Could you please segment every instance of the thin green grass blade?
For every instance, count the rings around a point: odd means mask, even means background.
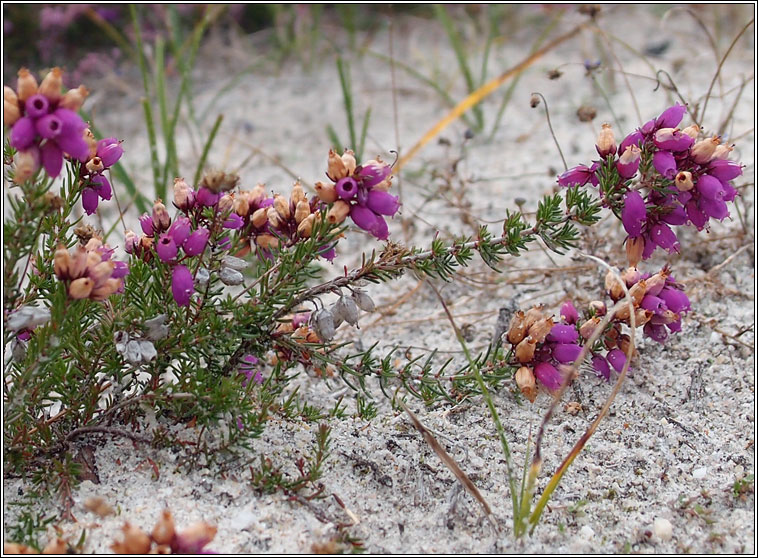
[[[447,11],[445,6],[438,4],[434,4],[434,11],[437,18],[444,27],[457,58],[460,70],[464,77],[466,84],[468,93],[471,93],[477,89],[471,70],[468,63],[462,39]],[[484,124],[483,119],[483,115],[481,107],[475,105],[472,109],[476,123],[476,129],[481,130]]]
[[[224,117],[221,113],[217,118],[205,144],[203,151],[195,172],[193,184],[197,185],[200,180],[203,169],[205,165],[208,154],[222,122]]]
[[[336,131],[331,125],[327,125],[327,133],[332,144],[332,146],[335,151],[339,151],[343,150],[345,146],[341,142]]]
[[[359,146],[357,154],[357,158],[359,161],[363,159],[364,150],[365,146],[365,141],[367,134],[369,124],[371,115],[371,108],[369,107],[364,117],[359,144]]]
[[[349,78],[349,66],[347,62],[344,62],[342,58],[338,55],[337,60],[337,66],[346,114],[351,145],[352,150],[357,148],[357,137],[355,127],[353,108],[353,100]]]

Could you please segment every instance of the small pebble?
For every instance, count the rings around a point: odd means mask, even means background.
[[[704,479],[707,473],[707,469],[706,467],[702,467],[700,468],[694,469],[692,474],[695,479]]]
[[[592,528],[586,525],[581,528],[579,532],[579,536],[584,539],[588,540],[593,538],[595,534]]]
[[[673,534],[673,527],[671,523],[668,519],[662,518],[658,518],[654,521],[653,528],[653,533],[655,537],[659,540],[663,542],[667,541],[671,539]]]

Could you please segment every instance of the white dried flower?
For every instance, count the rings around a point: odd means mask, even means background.
[[[125,353],[124,355],[127,360],[133,364],[138,365],[142,360],[141,343],[136,340],[130,340],[126,345]]]
[[[241,271],[245,269],[249,266],[249,263],[242,259],[232,256],[227,255],[222,258],[221,262],[223,267],[227,267],[233,269],[237,271]]]
[[[16,311],[9,315],[6,321],[6,327],[13,331],[18,331],[24,329],[32,329],[49,321],[51,316],[49,309],[31,306],[23,306]]]
[[[335,305],[339,313],[344,320],[346,322],[354,326],[357,325],[359,318],[359,311],[356,303],[352,298],[342,295]]]
[[[195,276],[195,283],[200,286],[205,286],[208,282],[210,278],[210,273],[208,269],[204,268],[199,268]]]
[[[147,330],[145,334],[148,339],[155,341],[162,339],[168,336],[169,328],[165,323],[168,314],[160,314],[160,315],[145,321],[144,324]]]
[[[375,305],[373,301],[369,295],[364,291],[359,289],[355,289],[352,294],[352,297],[358,307],[362,310],[366,312],[373,312],[375,309]]]
[[[311,326],[319,338],[323,341],[327,341],[333,338],[335,334],[334,318],[332,314],[329,310],[323,308],[311,314]]]
[[[139,342],[142,359],[145,362],[149,362],[157,357],[157,352],[152,342],[147,340],[143,340]]]
[[[219,276],[222,282],[227,285],[232,286],[242,284],[244,280],[243,274],[234,269],[227,267],[223,267],[220,271]]]

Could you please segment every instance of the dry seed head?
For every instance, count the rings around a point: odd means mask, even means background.
[[[630,349],[631,345],[631,337],[626,334],[620,334],[617,342],[619,349],[627,355]]]
[[[669,268],[665,268],[658,272],[654,275],[645,280],[646,287],[645,294],[652,292],[657,295],[664,286],[665,286],[666,280],[669,275]]]
[[[15,91],[11,88],[7,86],[3,87],[4,96],[4,100],[12,103],[18,106],[18,97]]]
[[[240,179],[238,175],[231,173],[226,173],[222,171],[212,171],[205,174],[201,180],[199,187],[204,187],[214,193],[227,192],[233,190],[239,185]]]
[[[69,278],[79,278],[85,273],[87,265],[87,258],[88,254],[86,249],[80,244],[78,244],[74,252],[69,269]]]
[[[515,356],[518,361],[522,363],[530,362],[533,359],[536,347],[536,341],[532,336],[528,336],[516,345]]]
[[[517,370],[515,377],[516,382],[523,395],[532,403],[535,401],[537,392],[536,380],[532,371],[529,367],[523,366]]]
[[[391,185],[392,175],[390,175],[381,182],[372,187],[373,190],[383,191],[387,191],[390,189]]]
[[[97,141],[92,131],[87,127],[84,132],[84,138],[87,143],[89,147],[89,154],[90,158],[94,158],[97,153]]]
[[[249,199],[249,195],[247,192],[243,192],[234,198],[233,208],[234,212],[244,218],[249,214],[250,206]]]
[[[339,313],[346,322],[354,326],[357,325],[359,318],[359,312],[358,307],[354,299],[343,295],[337,302],[337,308]]]
[[[334,203],[339,198],[334,184],[327,185],[320,182],[316,182],[314,186],[319,199],[325,203]]]
[[[17,94],[20,101],[25,101],[29,98],[37,93],[38,89],[38,85],[36,80],[27,68],[21,68],[18,72]]]
[[[533,337],[537,343],[542,343],[550,332],[554,324],[552,317],[547,317],[537,322],[530,327],[528,331],[529,336]]]
[[[330,179],[336,182],[342,178],[348,176],[347,168],[341,157],[337,155],[333,149],[330,149],[328,155],[328,168],[327,173]]]
[[[94,281],[87,277],[82,277],[71,282],[68,289],[69,296],[74,299],[81,299],[88,298],[92,292],[94,285]]]
[[[62,72],[60,68],[55,67],[47,74],[40,84],[38,89],[38,93],[43,95],[48,98],[51,102],[55,102],[61,99],[62,95]]]
[[[614,318],[624,321],[628,320],[631,312],[633,309],[630,310],[630,306],[625,300],[620,302],[622,305],[615,314]]]
[[[100,517],[104,517],[115,514],[113,508],[107,503],[105,499],[99,496],[93,496],[84,501],[84,508]]]
[[[295,212],[295,220],[299,225],[307,217],[311,214],[310,209],[310,204],[304,199],[303,199],[296,203]]]
[[[603,123],[596,143],[598,152],[603,156],[616,152],[616,144],[611,125],[607,123]]]
[[[511,319],[511,320],[507,334],[507,340],[512,344],[517,344],[523,340],[526,335],[527,329],[525,326],[525,316],[524,311],[518,310]]]
[[[61,99],[59,104],[59,108],[65,108],[74,111],[78,111],[81,107],[89,92],[85,86],[81,85],[79,87],[70,90],[65,93]]]
[[[329,223],[334,224],[339,224],[343,222],[349,214],[350,210],[350,205],[342,200],[336,201],[327,214],[327,219]]]

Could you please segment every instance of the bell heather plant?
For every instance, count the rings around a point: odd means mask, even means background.
[[[11,469],[44,482],[47,463],[59,463],[59,493],[69,507],[68,487],[78,473],[70,458],[75,439],[97,433],[179,448],[185,465],[233,467],[272,415],[322,421],[342,413],[338,403],[333,410],[319,409],[300,402],[295,393],[282,397],[294,377],[308,369],[323,377],[338,376],[360,395],[361,407],[369,410],[367,378],[376,377],[384,394],[400,407],[409,396],[428,404],[482,395],[492,413],[507,462],[516,536],[535,526],[543,507],[572,458],[567,459],[532,511],[533,484],[541,466],[539,435],[530,471],[519,488],[510,450],[489,391],[512,386],[533,403],[542,391],[553,395],[555,404],[585,361],[600,378],[622,381],[633,360],[635,328],[659,343],[681,330],[682,316],[691,310],[688,297],[667,266],[653,273],[637,266],[660,248],[672,253],[682,248],[673,227],[690,224],[699,230],[729,215],[728,203],[738,194],[732,182],[743,171],[719,138],[700,139],[695,125],[679,129],[687,107],[676,104],[628,135],[617,146],[611,127],[604,125],[596,144],[599,160],[570,169],[557,179],[565,191],[543,197],[531,222],[522,212],[506,212],[500,236],[481,226],[475,238],[432,239],[427,248],[407,247],[390,239],[389,220],[402,209],[398,197],[391,193],[393,166],[378,158],[359,162],[352,150],[329,151],[325,163],[327,182],[317,182],[312,196],[297,182],[285,193],[270,192],[265,185],[248,186],[234,173],[208,172],[194,184],[177,176],[171,200],[157,200],[113,248],[74,211],[80,201],[88,217],[119,188],[110,182],[109,170],[125,153],[117,137],[97,140],[77,112],[88,92],[83,86],[63,93],[61,70],[53,69],[39,84],[28,70],[20,70],[16,88],[4,87],[6,176],[17,186],[8,193],[10,208],[4,224],[4,346],[11,349],[4,365],[4,453]],[[352,355],[333,342],[341,326],[356,327],[361,315],[375,310],[367,284],[390,281],[406,272],[449,280],[478,253],[487,265],[498,270],[506,256],[519,256],[540,238],[552,251],[563,252],[577,246],[581,226],[593,226],[606,211],[618,217],[624,230],[629,268],[607,274],[604,295],[579,309],[569,300],[553,313],[543,305],[516,311],[500,339],[484,354],[472,355],[459,334],[468,362],[456,375],[445,376],[429,361],[412,361],[397,370],[392,352],[379,358],[374,347]],[[263,460],[251,473],[256,488],[296,491],[315,482],[328,449],[328,426],[321,425],[314,462],[298,464],[301,477],[291,479]],[[344,237],[358,228],[386,244],[363,257],[362,265],[326,281],[321,277]],[[196,546],[180,544],[179,535],[159,539],[125,529],[123,548],[134,538],[144,552],[154,543],[197,552],[213,537],[214,530]],[[169,427],[174,424],[197,425],[192,443]],[[151,428],[139,419],[148,411],[162,419]],[[328,294],[338,297],[329,307],[321,299]]]

